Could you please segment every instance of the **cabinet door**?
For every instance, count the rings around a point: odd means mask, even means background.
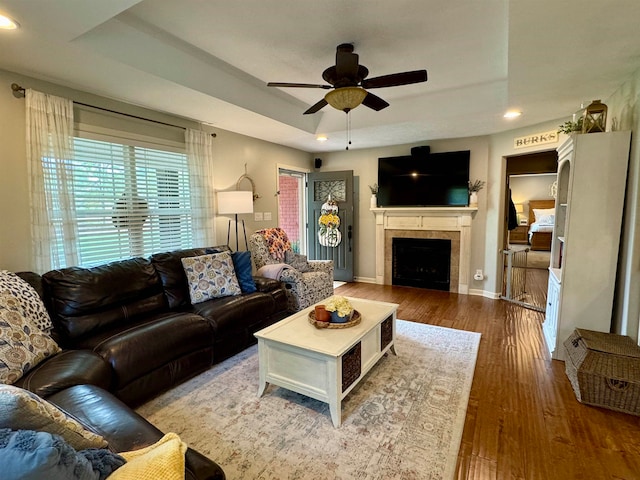
[[[549,277],[546,312],[545,319],[543,326],[543,331],[547,347],[552,355],[555,350],[557,341],[558,321],[558,309],[560,293],[560,285],[555,278],[552,272],[550,272]]]

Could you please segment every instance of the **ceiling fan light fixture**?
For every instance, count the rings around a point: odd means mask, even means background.
[[[359,87],[340,87],[342,88],[337,88],[329,92],[325,95],[325,99],[329,105],[346,113],[360,105],[364,100],[368,93],[367,91]]]

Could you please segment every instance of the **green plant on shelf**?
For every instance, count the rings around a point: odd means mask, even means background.
[[[469,192],[479,192],[486,184],[486,182],[481,180],[476,180],[472,182],[470,180],[468,184],[469,186]]]

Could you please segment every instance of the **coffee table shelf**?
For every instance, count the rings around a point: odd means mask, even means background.
[[[348,298],[353,307],[363,315],[360,324],[347,329],[317,329],[308,322],[308,315],[314,306],[296,313],[256,333],[259,353],[259,381],[258,396],[262,396],[268,384],[273,384],[329,404],[333,424],[337,428],[341,423],[341,401],[388,350],[395,354],[395,323],[398,304],[353,298]]]

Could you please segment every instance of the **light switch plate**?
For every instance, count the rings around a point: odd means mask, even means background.
[[[254,220],[257,221],[262,221],[263,219],[263,213],[261,212],[254,212]]]
[[[272,213],[270,212],[264,212],[264,217],[263,217],[265,221],[271,221],[272,219]]]

